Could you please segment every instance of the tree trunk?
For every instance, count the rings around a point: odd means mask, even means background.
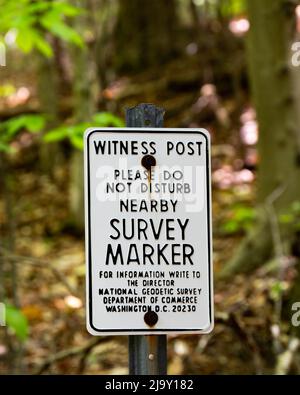
[[[49,59],[40,54],[37,54],[38,73],[38,95],[40,103],[41,111],[47,117],[46,128],[48,130],[57,126],[58,118],[58,91],[57,76],[55,70],[55,61],[53,57]],[[42,141],[41,144],[39,154],[39,162],[42,171],[50,175],[53,173],[53,167],[55,163],[55,159],[59,153],[58,144],[48,144]]]
[[[116,58],[116,65],[117,69],[123,71],[136,71],[149,66],[158,65],[174,56],[177,52],[177,44],[179,23],[176,13],[176,0],[142,0],[119,0],[119,11],[115,34]]]
[[[289,31],[292,16],[287,14],[285,0],[248,0],[248,10],[251,28],[249,33],[247,49],[248,53],[249,73],[253,99],[256,110],[259,127],[259,141],[258,145],[259,157],[258,180],[258,203],[260,207],[257,224],[242,243],[236,254],[223,270],[221,275],[226,277],[237,272],[246,272],[252,270],[266,262],[271,256],[275,246],[272,234],[270,208],[274,211],[276,217],[284,211],[288,210],[294,201],[299,200],[300,192],[300,175],[299,114],[297,110],[300,106],[299,98],[295,95],[293,80],[295,71],[291,69],[289,57],[290,40]],[[277,194],[273,202],[269,200]]]
[[[258,148],[260,157],[258,179],[258,202],[263,203],[270,194],[279,186],[287,183],[287,189],[278,200],[277,206],[285,208],[294,200],[298,198],[300,190],[299,179],[300,173],[299,152],[299,140],[298,134],[299,123],[296,98],[293,94],[292,71],[289,67],[290,61],[288,26],[292,21],[286,16],[284,6],[286,2],[282,0],[249,0],[248,4],[251,27],[248,44],[250,77],[253,97],[260,129]]]
[[[91,117],[96,111],[98,92],[99,91],[93,44],[86,43],[85,49],[78,48],[74,49],[73,57],[75,66],[74,85],[74,119],[75,123],[80,123],[86,121],[90,121]],[[84,193],[83,170],[83,152],[74,148],[71,158],[70,181],[70,203],[71,221],[77,230],[82,231],[84,228]],[[89,19],[93,13],[92,9],[88,12],[78,17],[76,29],[84,39],[88,25],[94,22]],[[86,0],[78,1],[78,6],[84,9],[90,9],[92,5],[90,1]]]

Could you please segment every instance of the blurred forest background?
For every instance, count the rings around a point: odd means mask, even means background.
[[[292,322],[296,302],[300,302],[299,258],[300,254],[300,93],[300,2],[293,0],[64,0],[0,0],[0,48],[1,54],[0,83],[0,302],[6,304],[7,327],[0,327],[0,374],[50,374],[127,374],[127,340],[125,336],[92,338],[85,329],[85,273],[84,250],[82,142],[83,131],[90,126],[124,126],[124,109],[145,102],[165,108],[165,127],[205,127],[211,132],[212,142],[213,215],[216,325],[211,335],[169,335],[168,370],[169,374],[300,374],[299,332]]]

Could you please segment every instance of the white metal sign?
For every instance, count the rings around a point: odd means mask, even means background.
[[[211,245],[210,141],[208,131],[201,129],[193,129],[108,128],[104,129],[88,129],[85,135],[85,182],[87,281],[87,328],[92,335],[110,334],[161,334],[173,332],[210,332],[213,326]]]

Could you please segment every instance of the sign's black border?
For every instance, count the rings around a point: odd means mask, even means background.
[[[191,130],[185,129],[181,131],[172,129],[165,129],[165,131],[150,128],[146,130],[141,130],[133,128],[129,129],[98,129],[96,128],[88,132],[86,141],[87,149],[87,166],[88,188],[88,255],[89,285],[88,294],[89,316],[89,326],[96,332],[102,333],[113,332],[119,333],[126,332],[147,332],[147,329],[99,329],[94,326],[92,320],[92,285],[91,274],[92,270],[91,247],[91,232],[90,209],[90,147],[89,140],[93,133],[145,133],[166,134],[164,133],[179,134],[187,133],[196,134],[201,134],[204,138],[206,142],[206,160],[207,168],[206,166],[207,204],[208,249],[208,261],[209,283],[209,312],[210,326],[212,325],[211,286],[212,279],[211,276],[211,229],[210,206],[211,189],[210,182],[210,169],[209,146],[208,138],[205,133],[192,129]],[[205,329],[197,329],[194,328],[190,329],[149,329],[149,332],[163,332],[167,333],[176,332],[190,332],[205,331]]]

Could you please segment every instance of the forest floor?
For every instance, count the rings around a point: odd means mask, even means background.
[[[11,333],[0,332],[0,373],[11,373],[18,370],[25,374],[42,373],[127,374],[127,338],[123,336],[93,339],[87,332],[85,326],[85,264],[83,235],[75,235],[69,224],[68,211],[68,186],[69,170],[67,161],[54,167],[52,176],[43,175],[34,165],[36,145],[25,131],[16,143],[21,147],[12,159],[9,175],[10,196],[2,197],[0,204],[1,227],[8,233],[7,203],[12,209],[10,239],[6,248],[1,244],[1,257],[7,276],[7,293],[15,298],[29,322],[30,331],[28,339],[20,346]],[[232,254],[247,230],[255,220],[254,208],[255,182],[255,162],[247,163],[246,156],[252,148],[242,144],[240,134],[241,125],[240,117],[247,109],[247,99],[239,101],[232,97],[221,97],[213,84],[204,84],[201,75],[190,73],[188,78],[178,71],[175,63],[167,73],[174,77],[157,79],[156,73],[142,85],[143,75],[133,84],[130,78],[122,79],[107,87],[103,93],[108,108],[112,110],[135,104],[143,97],[143,102],[152,101],[167,109],[166,126],[207,126],[213,137],[212,161],[213,169],[214,266],[216,274]],[[282,362],[289,350],[290,336],[287,323],[281,320],[280,307],[283,294],[278,289],[278,272],[272,267],[267,266],[248,276],[239,275],[226,282],[215,281],[215,329],[209,335],[170,335],[168,345],[168,374],[252,374],[273,373],[281,368],[289,372],[300,372],[300,361],[293,359],[282,368]],[[293,276],[292,270],[286,274],[284,285],[288,289]],[[9,272],[15,270],[14,285],[9,279]],[[173,100],[174,91],[179,92]]]

